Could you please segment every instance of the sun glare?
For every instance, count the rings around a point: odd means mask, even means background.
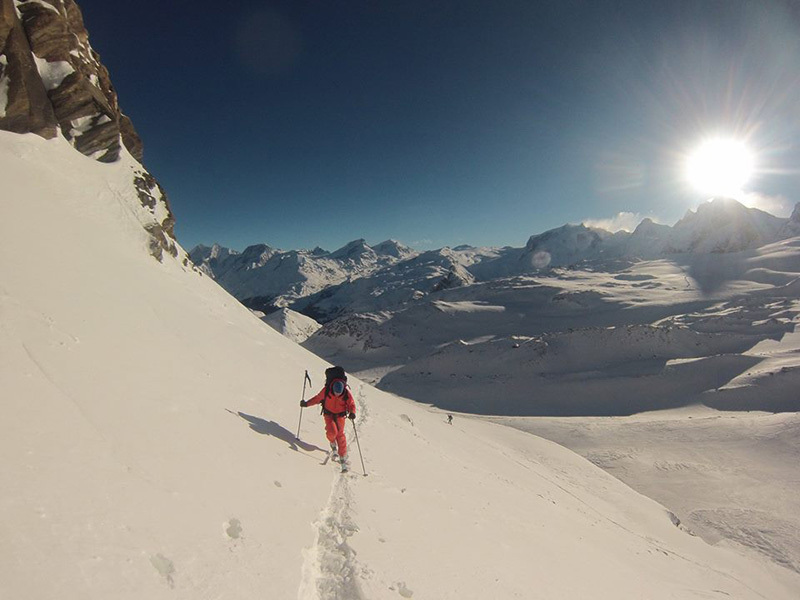
[[[689,156],[687,163],[687,177],[692,186],[701,192],[715,196],[737,197],[742,195],[742,189],[752,175],[755,162],[752,152],[741,142],[735,140],[718,138],[705,142]]]

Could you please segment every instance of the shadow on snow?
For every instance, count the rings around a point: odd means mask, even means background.
[[[249,415],[240,411],[236,412],[226,409],[230,413],[240,417],[247,422],[252,430],[260,434],[274,437],[287,443],[295,451],[302,450],[307,452],[318,451],[325,452],[327,451],[315,445],[303,441],[296,438],[294,433],[274,421],[268,421],[259,417]]]

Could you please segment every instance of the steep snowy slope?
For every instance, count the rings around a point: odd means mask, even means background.
[[[45,140],[0,132],[0,178],[4,183],[0,214],[0,329],[0,378],[3,388],[0,428],[0,598],[99,598],[443,598],[530,597],[532,592],[547,598],[796,598],[800,578],[788,571],[711,546],[674,526],[666,511],[567,450],[524,433],[475,422],[446,423],[441,415],[352,380],[359,407],[359,440],[370,476],[362,478],[353,444],[355,474],[343,476],[320,463],[325,445],[319,415],[307,410],[299,443],[294,438],[303,373],[308,368],[316,383],[326,364],[263,324],[207,277],[171,258],[154,261],[130,195],[127,160],[104,166],[74,153],[63,139]]]

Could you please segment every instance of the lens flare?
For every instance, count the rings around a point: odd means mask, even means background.
[[[754,156],[744,143],[735,140],[718,138],[704,142],[694,153],[689,156],[687,163],[687,179],[698,191],[715,196],[740,197],[743,193],[743,187],[753,174],[755,163]]]

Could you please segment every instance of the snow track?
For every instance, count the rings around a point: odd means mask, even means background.
[[[347,474],[336,474],[329,501],[314,524],[317,530],[316,541],[312,548],[304,552],[304,561],[298,600],[358,600],[363,598],[358,582],[359,567],[355,552],[348,544],[348,540],[358,529],[352,517],[352,493],[350,489]]]
[[[305,551],[298,600],[360,600],[364,598],[358,582],[361,568],[356,558],[356,552],[348,545],[348,539],[359,530],[353,518],[354,502],[350,482],[355,476],[350,472],[335,475],[329,500],[315,523],[316,537],[313,547]],[[363,393],[359,388],[356,398],[358,405],[359,423],[363,424],[366,417]],[[358,452],[353,439],[348,452],[352,469],[353,461],[353,452]]]

